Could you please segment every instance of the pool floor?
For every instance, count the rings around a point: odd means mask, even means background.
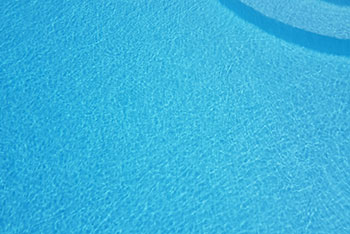
[[[69,2],[51,1],[6,1],[0,4],[0,137],[0,233],[276,233],[303,233],[350,234],[350,47],[347,39],[329,39],[298,30],[236,0],[167,1],[163,0]],[[318,0],[324,5],[350,12],[349,6]]]

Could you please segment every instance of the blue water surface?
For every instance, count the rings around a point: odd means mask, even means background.
[[[0,7],[0,233],[268,233],[350,234],[350,40],[317,34],[279,21],[237,0],[167,1],[163,0],[41,1],[3,0]],[[350,12],[349,6],[338,1],[313,0],[333,9]]]

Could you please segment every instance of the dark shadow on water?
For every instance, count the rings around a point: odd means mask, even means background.
[[[350,1],[348,0],[323,0],[323,1],[331,3],[336,5],[343,6],[350,6]]]
[[[323,35],[318,34],[288,25],[274,19],[268,17],[264,15],[250,7],[244,4],[238,0],[219,0],[222,4],[243,19],[255,25],[266,32],[288,42],[296,44],[319,52],[337,55],[350,57],[350,39],[340,39]]]

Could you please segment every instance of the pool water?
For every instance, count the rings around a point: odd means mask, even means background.
[[[167,1],[163,0],[69,1],[5,1],[0,4],[0,153],[0,233],[308,233],[350,233],[350,44],[348,38],[317,34],[323,25],[314,31],[284,22],[258,7],[236,0]],[[323,7],[349,13],[350,7],[339,0],[312,0]]]

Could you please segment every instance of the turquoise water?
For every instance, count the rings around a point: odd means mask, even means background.
[[[237,0],[163,1],[146,0],[88,1],[5,1],[0,6],[0,233],[326,233],[350,233],[350,48],[349,38],[339,36],[339,31],[326,30],[321,24],[312,32],[309,24],[295,26],[291,17],[285,22],[280,21],[282,14],[274,14],[284,4],[276,5],[266,16],[267,8],[254,7]],[[309,0],[322,8],[346,13],[350,11],[349,5],[339,0]]]

